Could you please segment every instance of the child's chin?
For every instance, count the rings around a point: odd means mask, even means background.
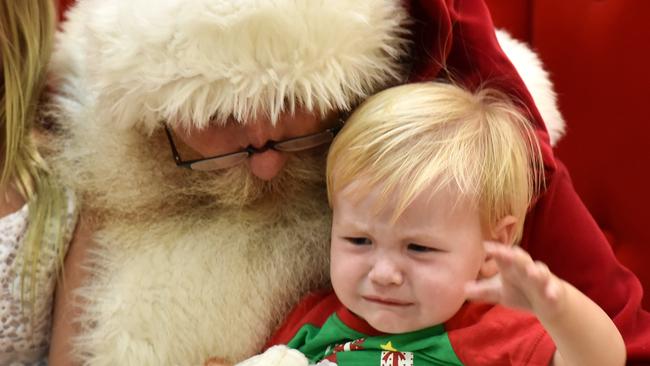
[[[411,324],[407,324],[402,321],[398,319],[387,319],[387,317],[383,317],[374,321],[368,321],[369,324],[375,329],[383,333],[394,334],[402,333],[406,333],[420,329],[422,327],[418,327]]]

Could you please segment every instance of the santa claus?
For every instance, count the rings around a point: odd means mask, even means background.
[[[647,322],[647,314],[640,312],[640,284],[613,256],[607,243],[574,192],[565,169],[553,157],[548,133],[528,91],[498,44],[485,4],[481,1],[427,0],[414,1],[392,0],[166,0],[82,0],[68,11],[52,66],[60,128],[53,165],[65,183],[75,189],[82,204],[82,220],[66,261],[65,279],[57,294],[50,364],[127,365],[195,365],[213,355],[232,363],[257,353],[293,305],[307,292],[328,285],[327,268],[330,221],[323,174],[326,149],[345,113],[370,94],[399,82],[449,77],[470,86],[488,83],[509,93],[527,109],[537,124],[548,176],[547,191],[531,211],[522,246],[601,304],[619,322],[625,336],[641,338],[631,327],[635,315]],[[549,130],[556,139],[562,127],[547,80],[537,61],[521,63],[538,71],[520,70],[521,76],[541,79],[536,100],[548,107],[542,115],[556,126]],[[627,351],[650,359],[650,351],[637,341]],[[503,39],[522,54],[531,58],[531,52]],[[588,251],[592,257],[576,259],[567,256]],[[601,285],[611,289],[594,292]]]

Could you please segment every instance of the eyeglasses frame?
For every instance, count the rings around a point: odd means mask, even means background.
[[[278,151],[284,151],[276,148],[276,145],[327,133],[331,133],[331,140],[322,144],[301,150],[293,150],[296,151],[302,151],[307,150],[330,143],[342,128],[345,122],[343,118],[337,118],[338,124],[334,127],[329,128],[322,131],[302,136],[293,137],[285,140],[279,141],[269,140],[265,145],[260,148],[256,148],[250,145],[242,150],[225,154],[189,160],[182,160],[174,142],[171,131],[167,123],[162,122],[166,135],[169,141],[170,146],[175,163],[179,167],[194,170],[191,166],[197,163],[225,157],[245,152],[248,153],[247,159],[249,158],[254,154],[262,153],[270,149]],[[219,169],[212,169],[215,170],[221,170]],[[225,167],[221,169],[226,169]]]

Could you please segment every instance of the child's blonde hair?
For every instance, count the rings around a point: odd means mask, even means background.
[[[471,198],[478,206],[483,226],[492,229],[501,218],[511,214],[518,219],[514,237],[516,242],[521,238],[523,223],[528,207],[543,183],[543,161],[534,129],[518,107],[505,94],[493,89],[483,88],[473,93],[455,85],[439,82],[428,82],[394,87],[372,96],[353,113],[331,146],[327,163],[328,198],[332,204],[333,194],[348,186],[352,181],[361,180],[362,187],[355,192],[361,195],[369,187],[382,187],[380,205],[385,204],[388,195],[394,192],[400,194],[392,217],[396,220],[419,194],[433,187],[433,193],[450,186],[462,197]]]
[[[37,113],[37,107],[44,88],[46,66],[50,56],[56,19],[53,0],[3,0],[0,4],[0,150],[0,162],[2,170],[0,177],[0,186],[5,189],[13,185],[29,204],[28,227],[24,242],[22,277],[23,295],[26,289],[25,284],[29,284],[30,298],[34,299],[38,286],[34,280],[37,274],[40,258],[46,245],[54,248],[58,253],[60,263],[64,256],[64,228],[67,218],[67,202],[63,188],[51,177],[31,135]]]

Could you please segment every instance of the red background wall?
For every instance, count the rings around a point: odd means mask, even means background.
[[[577,191],[607,236],[618,258],[640,278],[646,291],[644,307],[650,310],[650,299],[646,292],[650,289],[650,40],[650,1],[642,0],[608,1],[594,0],[487,0],[496,26],[509,30],[516,38],[528,42],[539,54],[550,73],[559,96],[560,109],[567,122],[567,135],[557,144],[556,153],[569,168]]]

